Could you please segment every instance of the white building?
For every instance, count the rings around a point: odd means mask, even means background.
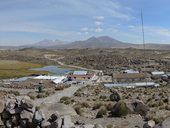
[[[155,71],[150,73],[153,75],[164,75],[166,73],[162,71]]]
[[[125,83],[111,84],[113,83],[109,84],[104,84],[105,87],[110,87],[108,88],[113,87],[121,87],[130,88],[143,87],[159,87],[160,85],[154,82],[141,82],[137,83]]]
[[[67,77],[63,76],[49,76],[43,75],[45,76],[39,75],[41,76],[34,77],[33,79],[47,80],[51,80],[53,83],[58,84],[65,82],[67,79]]]
[[[87,71],[75,71],[74,70],[73,75],[87,75]]]
[[[129,70],[126,70],[122,73],[130,73],[128,74],[135,73],[139,73],[139,71],[136,71],[132,69],[127,69]]]

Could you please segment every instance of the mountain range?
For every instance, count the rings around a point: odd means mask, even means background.
[[[56,41],[50,40],[43,40],[34,44],[21,46],[18,48],[41,48],[58,49],[74,49],[91,48],[134,48],[143,49],[143,44],[134,44],[126,42],[124,42],[120,41],[108,36],[104,36],[96,37],[93,36],[88,39],[84,40],[71,42],[67,42],[59,40],[54,40]],[[155,49],[166,50],[170,50],[170,44],[148,44],[147,42],[146,47],[146,49]]]

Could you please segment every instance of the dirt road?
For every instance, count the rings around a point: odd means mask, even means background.
[[[51,58],[56,56],[57,55],[49,54],[45,54],[44,56],[45,58],[56,62],[60,65],[66,67],[78,69],[83,70],[89,70],[97,73],[101,71],[99,70],[90,69],[78,66],[73,65],[69,65],[62,63],[64,62],[59,61],[65,57]]]
[[[34,100],[35,105],[39,105],[43,103],[55,103],[60,101],[60,97],[61,98],[64,96],[70,97],[73,96],[73,95],[78,89],[82,87],[83,86],[76,85],[72,85],[72,86],[61,91],[58,91],[54,94],[45,98],[38,99]]]

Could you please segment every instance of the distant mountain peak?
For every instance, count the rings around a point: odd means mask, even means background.
[[[87,41],[97,41],[98,39],[94,36],[91,37],[86,40]]]

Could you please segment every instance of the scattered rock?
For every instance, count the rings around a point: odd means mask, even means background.
[[[169,128],[170,126],[170,117],[168,118],[161,123],[160,128]]]
[[[143,128],[154,128],[155,124],[155,121],[151,120],[149,121],[148,122],[144,124]]]
[[[0,100],[0,113],[3,111],[5,106],[5,102],[2,100]]]
[[[145,105],[142,101],[138,100],[122,100],[118,102],[117,102],[113,108],[111,113],[112,113],[113,116],[119,116],[117,117],[126,116],[128,114],[139,114],[143,116],[145,116],[149,110],[149,107]]]
[[[93,128],[103,128],[103,126],[99,124],[95,124]]]

